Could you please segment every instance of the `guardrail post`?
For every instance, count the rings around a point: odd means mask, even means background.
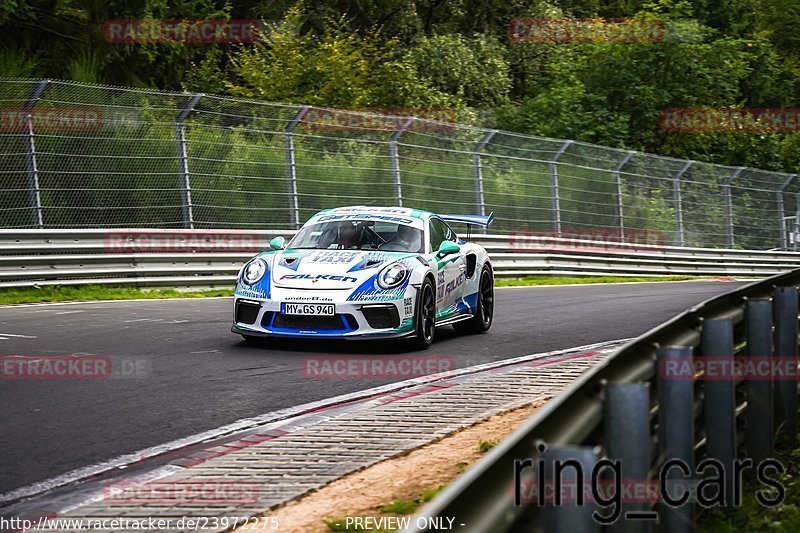
[[[558,160],[574,141],[568,140],[559,148],[552,158],[549,163],[551,178],[551,202],[553,214],[553,228],[557,236],[560,237],[562,232],[560,201],[558,169]]]
[[[748,456],[757,464],[764,460],[773,456],[773,438],[774,434],[773,415],[773,383],[771,378],[767,379],[763,376],[751,376],[745,383],[747,403],[745,414],[746,426],[746,444]],[[748,299],[746,303],[746,356],[760,360],[772,360],[772,301],[768,299]]]
[[[33,110],[47,88],[51,80],[45,79],[37,82],[22,109],[25,120],[25,135],[24,139],[26,158],[26,168],[33,224],[37,228],[43,228],[43,217],[41,199],[41,194],[34,138],[33,115]]]
[[[703,321],[701,334],[702,354],[701,359],[714,362],[714,367],[723,369],[723,376],[710,374],[710,366],[706,366],[704,388],[704,415],[707,456],[719,462],[724,470],[724,487],[719,488],[724,491],[723,499],[725,507],[732,507],[734,502],[735,477],[734,464],[736,457],[736,417],[735,378],[733,374],[733,325],[731,319],[708,319]]]
[[[597,507],[587,498],[580,502],[579,498],[586,495],[585,484],[590,478],[591,473],[598,460],[597,454],[590,448],[548,448],[542,455],[545,479],[552,489],[545,492],[556,497],[562,495],[567,496],[560,503],[545,501],[542,510],[543,531],[550,533],[593,533],[599,530],[599,524],[591,517]],[[544,495],[536,494],[539,499],[543,499]],[[564,487],[571,490],[558,489]]]
[[[476,198],[476,202],[478,209],[479,215],[485,215],[485,202],[483,182],[482,164],[481,159],[481,152],[496,134],[498,130],[490,130],[485,133],[475,147],[472,153],[473,166],[474,170]]]
[[[612,171],[614,178],[616,190],[617,210],[618,225],[620,232],[620,239],[624,244],[625,240],[624,212],[623,209],[623,189],[621,175],[621,170],[629,161],[635,153],[635,152],[629,150]]]
[[[773,303],[775,327],[774,334],[774,360],[782,369],[791,364],[797,368],[798,348],[798,293],[795,287],[775,287],[773,297]],[[782,433],[788,436],[792,446],[796,446],[797,434],[797,385],[793,374],[779,380],[776,387],[778,392],[779,402],[777,406],[776,426],[780,427],[782,422]]]
[[[695,162],[690,160],[674,175],[672,180],[673,184],[673,196],[675,215],[677,242],[678,246],[685,246],[685,241],[682,204],[682,196],[680,184],[680,180],[683,175],[690,167]]]
[[[785,210],[784,205],[784,189],[796,178],[797,174],[790,174],[776,192],[777,198],[776,197],[777,202],[779,225],[781,248],[788,250],[789,248],[788,238],[786,230]]]
[[[398,148],[398,139],[407,129],[413,122],[416,119],[412,116],[407,118],[390,137],[389,143],[390,155],[395,193],[395,197],[398,207],[403,207],[403,202],[399,157]]]
[[[636,487],[649,481],[650,456],[650,388],[648,383],[613,383],[607,385],[604,407],[604,427],[606,454],[609,459],[620,461],[622,483]],[[646,503],[626,502],[622,501],[620,518],[608,528],[613,532],[634,532],[645,533],[651,530],[650,521],[644,520],[625,520],[625,513],[632,511],[644,511],[650,506]],[[639,493],[635,487],[632,492]]]
[[[692,474],[694,467],[694,384],[691,374],[687,376],[680,369],[685,366],[692,369],[692,349],[688,347],[663,347],[658,350],[658,372],[657,383],[659,404],[658,419],[658,436],[662,490],[674,502],[679,502],[687,495],[686,501],[679,505],[661,505],[660,510],[664,531],[693,533],[694,529],[694,509],[688,496],[692,488]],[[688,473],[681,471],[684,466],[688,468]]]
[[[285,128],[284,139],[287,180],[288,186],[289,212],[289,219],[292,229],[298,229],[300,220],[299,213],[299,206],[297,182],[295,152],[293,138],[293,131],[303,119],[311,106],[302,106],[295,116]]]
[[[178,169],[181,180],[182,199],[184,226],[189,229],[194,229],[194,223],[191,195],[191,191],[186,144],[184,121],[193,110],[204,94],[200,93],[194,95],[180,111],[175,119],[175,136],[178,154]]]
[[[723,184],[723,190],[725,202],[725,216],[726,238],[728,248],[731,249],[734,247],[734,235],[733,222],[732,203],[731,184],[739,175],[743,171],[745,167],[738,167],[733,173]]]

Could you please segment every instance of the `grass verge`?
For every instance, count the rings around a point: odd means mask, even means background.
[[[779,480],[785,488],[785,498],[781,504],[770,508],[762,506],[755,497],[756,491],[764,491],[769,498],[775,498],[775,492],[754,481],[746,481],[743,488],[742,504],[730,514],[717,510],[710,511],[701,516],[696,528],[699,533],[739,533],[743,531],[750,532],[800,532],[800,476],[800,447],[785,452],[779,451],[775,457],[785,466],[785,472],[780,475],[771,470],[769,477]]]
[[[646,276],[638,277],[616,276],[591,276],[579,277],[557,276],[529,276],[518,278],[497,278],[494,286],[501,287],[530,286],[565,285],[572,284],[600,284],[609,283],[642,282],[684,281],[688,280],[709,279],[707,276],[679,276]]]
[[[154,299],[184,297],[200,297],[229,296],[233,295],[233,289],[182,290],[172,289],[143,289],[131,286],[78,285],[80,286],[51,286],[10,289],[0,289],[0,304],[5,305],[12,304],[101,300],[138,299]]]

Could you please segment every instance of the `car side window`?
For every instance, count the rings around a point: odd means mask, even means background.
[[[445,240],[452,241],[457,243],[459,242],[459,238],[453,230],[445,223],[447,230],[445,237]]]
[[[452,234],[448,226],[438,219],[430,219],[430,236],[431,252],[436,252],[443,241],[448,240],[448,235]]]

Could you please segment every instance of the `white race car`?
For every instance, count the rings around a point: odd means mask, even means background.
[[[492,265],[483,246],[460,239],[447,222],[488,227],[494,216],[460,215],[440,215],[410,208],[351,206],[321,211],[310,218],[286,246],[284,237],[277,237],[270,242],[270,249],[249,260],[240,271],[235,293],[232,331],[249,340],[265,337],[372,339],[377,338],[407,338],[415,348],[424,349],[432,344],[436,326],[452,325],[459,332],[486,332],[492,324],[494,305],[494,281]]]

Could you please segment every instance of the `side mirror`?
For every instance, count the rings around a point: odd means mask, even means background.
[[[459,245],[452,241],[443,241],[439,247],[438,252],[439,257],[443,257],[454,254],[460,253],[460,249]]]
[[[280,236],[274,238],[270,241],[269,245],[272,250],[280,250],[284,248],[285,246],[286,241],[284,237]]]

